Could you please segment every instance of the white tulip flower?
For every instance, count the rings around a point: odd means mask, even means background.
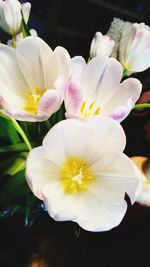
[[[70,220],[78,223],[83,229],[91,231],[105,231],[117,226],[123,218],[127,208],[127,204],[124,198],[126,192],[133,203],[136,199],[141,189],[141,181],[140,173],[133,163],[123,152],[125,145],[125,135],[123,130],[119,123],[108,117],[101,116],[100,118],[92,118],[82,121],[73,119],[62,121],[54,126],[48,133],[44,139],[42,146],[32,149],[27,159],[26,172],[26,179],[33,193],[40,199],[44,201],[47,210],[52,218],[58,221],[66,221]]]
[[[68,76],[70,58],[68,53],[63,47],[57,47],[53,52],[51,49],[43,40],[38,37],[28,37],[19,42],[16,49],[4,45],[0,45],[0,70],[1,68],[0,77],[0,101],[2,112],[12,117],[22,121],[42,121],[46,120],[59,109],[63,101],[65,92],[65,83]]]
[[[96,33],[92,41],[90,49],[90,58],[92,58],[98,56],[107,56],[109,57],[112,52],[115,42],[108,37],[110,36],[104,35],[100,32],[96,32]]]
[[[83,57],[76,57],[71,60],[72,77],[71,76],[67,86],[65,98],[66,116],[68,118],[89,118],[87,117],[106,115],[111,117],[119,122],[120,122],[127,117],[140,95],[142,86],[139,80],[131,78],[127,79],[121,83],[120,82],[122,77],[123,71],[121,64],[117,60],[113,58],[103,57],[94,57],[87,65]]]
[[[20,32],[21,28],[22,15],[21,12],[22,12],[26,23],[28,22],[31,6],[32,5],[28,2],[22,4],[17,0],[0,0],[0,26],[4,31],[13,36],[14,36]]]
[[[119,55],[120,62],[121,62],[124,68],[125,72],[129,75],[136,72],[141,72],[145,70],[150,67],[150,27],[149,27],[143,23],[137,24],[139,23],[134,23],[136,24],[133,24],[129,33],[121,44],[120,46]]]

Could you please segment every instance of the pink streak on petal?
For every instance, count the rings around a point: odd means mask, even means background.
[[[82,101],[82,97],[78,87],[77,84],[76,84],[72,81],[71,80],[68,84],[67,88],[65,101],[65,105],[67,112],[70,112],[71,110],[71,113],[77,112],[81,105]]]
[[[54,89],[49,89],[51,90],[47,90],[42,97],[39,103],[38,110],[38,115],[44,116],[44,115],[49,117],[59,109],[62,103],[61,98],[58,92]]]

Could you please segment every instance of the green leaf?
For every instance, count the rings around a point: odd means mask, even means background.
[[[0,113],[0,142],[3,144],[5,142],[8,144],[15,144],[21,141],[20,140],[20,139],[18,134],[16,130],[13,125],[12,121],[7,118],[7,116],[5,119],[5,115],[3,116],[2,117]]]
[[[22,170],[25,169],[26,159],[28,154],[27,152],[24,152],[20,153],[12,157],[11,156],[11,161],[12,163],[8,169],[6,170],[4,174],[7,175],[13,175]]]
[[[9,177],[0,190],[0,207],[4,209],[4,208],[14,204],[15,202],[19,201],[20,198],[25,197],[26,197],[27,193],[31,192],[30,191],[25,179],[25,170],[21,170],[23,171],[18,172],[14,175]]]
[[[30,32],[26,23],[24,19],[23,12],[22,14],[22,18],[21,27],[21,31],[23,35],[24,38],[30,36],[31,36]]]
[[[13,154],[11,153],[19,152],[28,151],[28,149],[25,143],[19,143],[17,144],[5,146],[1,146],[0,149],[0,154]]]
[[[24,169],[25,169],[26,158],[27,158],[28,153],[26,152],[23,152],[19,153],[8,158],[0,162],[0,171],[1,175],[11,175],[11,176]]]

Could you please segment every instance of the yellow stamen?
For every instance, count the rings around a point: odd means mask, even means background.
[[[75,194],[87,191],[87,190],[89,186],[93,181],[95,179],[95,175],[93,174],[87,161],[81,159],[77,157],[71,157],[67,159],[62,168],[60,172],[60,180],[66,194]]]
[[[91,117],[97,115],[101,114],[100,113],[100,109],[101,111],[100,107],[95,107],[95,105],[96,101],[93,101],[88,107],[86,101],[84,101],[81,106],[80,111],[81,115],[85,117]]]
[[[32,114],[36,114],[37,112],[38,104],[41,98],[46,90],[44,89],[41,90],[36,84],[34,87],[34,91],[33,91],[29,88],[27,88],[27,91],[24,96],[25,100],[26,100],[23,108],[24,110]]]
[[[96,101],[93,101],[89,106],[90,111],[92,109],[93,109],[94,104],[95,106]]]
[[[80,109],[81,113],[83,113],[86,105],[86,104],[85,100],[82,104]]]

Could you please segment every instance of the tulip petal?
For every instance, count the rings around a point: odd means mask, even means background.
[[[122,154],[120,154],[118,158],[113,161],[105,170],[101,172],[99,179],[101,180],[101,186],[107,188],[117,190],[127,193],[131,200],[132,205],[133,204],[141,191],[142,177],[138,169],[133,163],[126,155]]]
[[[72,196],[64,194],[60,187],[56,185],[53,186],[44,187],[44,195],[43,199],[47,209],[51,217],[58,221],[64,221],[71,220],[76,222],[84,229],[90,231],[105,231],[117,226],[121,221],[127,209],[127,203],[123,200],[119,203],[112,205],[110,205],[102,200],[98,197],[93,194],[88,192],[83,195]]]
[[[81,90],[77,87],[80,86],[76,83],[72,81],[69,81],[67,85],[66,93],[65,98],[65,107],[67,111],[66,116],[70,113],[71,114],[76,114],[80,108],[82,104],[82,95]]]
[[[92,59],[88,64],[85,72],[82,79],[81,86],[83,86],[83,92],[86,100],[90,101],[95,99],[100,104],[100,108],[104,106],[106,102],[108,102],[117,86],[118,86],[122,76],[122,67],[120,63],[115,59],[111,58],[97,58],[99,57]],[[113,73],[112,71],[113,68]]]
[[[72,78],[78,82],[80,83],[83,75],[85,71],[86,67],[87,66],[85,61],[83,57],[77,56],[71,59],[71,64],[70,62],[72,71],[71,75],[72,73]]]
[[[124,133],[121,127],[118,123],[111,119],[106,117],[101,116],[100,118],[95,118],[89,119],[84,122],[71,119],[68,121],[63,121],[58,124],[48,133],[44,139],[43,144],[46,150],[46,154],[48,159],[53,161],[60,166],[62,162],[64,162],[66,157],[73,156],[77,155],[87,160],[92,167],[99,158],[101,161],[99,168],[104,168],[104,166],[113,160],[118,153],[123,151],[126,142]],[[106,136],[110,136],[106,144],[105,140]],[[64,147],[64,143],[65,139],[67,143],[67,147]],[[99,151],[97,148],[98,142],[101,148]],[[51,147],[52,152],[50,155],[48,148]],[[76,141],[81,147],[76,146]],[[103,127],[103,131],[101,130]]]
[[[130,72],[141,72],[145,70],[150,67],[150,41],[149,42],[149,47],[144,49],[143,52],[137,55],[136,54],[130,59],[129,60],[129,65],[131,65]]]
[[[0,64],[0,70],[1,68],[0,76],[0,80],[4,82],[10,89],[10,91],[12,91],[18,95],[21,96],[23,91],[24,93],[27,88],[27,84],[24,79],[18,67],[15,54],[15,50],[12,48],[2,44],[0,44],[0,59],[1,57]],[[2,93],[0,90],[0,94],[2,94]],[[13,80],[12,78],[13,76]],[[1,90],[1,87],[0,89]]]
[[[0,59],[1,57],[0,64],[0,70],[1,68],[0,77],[0,93],[2,100],[3,98],[2,104],[3,102],[2,106],[7,114],[9,114],[17,112],[22,107],[23,103],[23,96],[27,87],[27,85],[18,67],[15,55],[15,51],[14,49],[2,44],[0,44]]]
[[[31,8],[31,4],[28,2],[27,2],[23,4],[22,3],[21,7],[24,19],[27,24],[29,17]]]
[[[82,157],[86,146],[88,143],[89,139],[91,135],[91,131],[89,129],[88,124],[87,127],[83,125],[81,121],[71,119],[67,121],[66,120],[62,121],[57,124],[50,130],[46,136],[43,141],[43,146],[45,150],[45,153],[48,159],[52,161],[59,166],[60,166],[64,163],[65,159],[71,156],[77,155]],[[88,130],[83,132],[83,134],[81,134],[81,128],[85,129],[87,128]],[[76,146],[76,142],[77,142],[81,144],[80,149]],[[64,146],[64,142],[67,142],[67,146]],[[49,153],[49,146],[51,149],[51,153]],[[75,139],[76,141],[75,143],[74,141]],[[76,125],[76,127],[73,126]]]
[[[51,88],[52,85],[51,80],[50,74],[51,64],[50,57],[51,59],[52,52],[51,48],[41,39],[37,37],[28,37],[24,39],[18,44],[18,45],[16,49],[16,55],[18,64],[21,71],[28,84],[29,88],[34,89],[37,85],[40,89],[44,89]]]
[[[74,196],[65,194],[65,193],[62,187],[61,188],[59,183],[55,184],[57,183],[53,184],[51,184],[48,186],[43,188],[43,200],[47,210],[51,217],[57,221],[66,221],[70,220],[74,221],[76,220],[78,216],[77,213],[77,196]]]
[[[90,49],[90,57],[93,58],[91,57],[102,56],[109,57],[112,52],[115,42],[108,37],[110,36],[104,35],[100,32],[96,32],[96,33],[92,41]]]
[[[29,186],[34,193],[38,198],[42,200],[43,199],[42,192],[41,194],[42,190],[43,187],[48,185],[50,183],[48,182],[54,183],[58,181],[58,173],[55,165],[51,162],[45,158],[43,149],[42,147],[38,147],[33,149],[32,150],[29,154],[28,159],[26,165],[26,176]],[[43,178],[44,176],[44,180]]]
[[[99,116],[101,117],[93,117],[88,119],[83,123],[87,124],[92,131],[92,133],[90,137],[90,141],[86,146],[85,155],[87,155],[88,159],[91,163],[92,169],[95,169],[97,161],[98,160],[100,160],[98,168],[102,169],[114,159],[116,155],[124,150],[126,142],[126,138],[123,130],[121,126],[111,118],[103,116]],[[97,146],[99,143],[100,149],[101,150],[97,150]],[[110,136],[109,137],[106,143],[106,136]]]
[[[127,117],[131,110],[134,106],[136,102],[139,98],[141,93],[142,87],[142,86],[139,80],[133,78],[129,78],[121,83],[118,87],[115,94],[114,95],[106,107],[102,110],[102,114],[111,116],[111,117],[119,122],[120,122]]]
[[[79,196],[78,199],[79,206],[78,207],[78,211],[79,217],[76,221],[82,228],[86,230],[95,232],[102,231],[106,231],[111,229],[117,226],[122,220],[124,216],[127,209],[127,205],[125,201],[123,200],[119,203],[109,205],[109,204],[103,201],[97,196],[88,192],[88,193],[84,194],[84,196]]]
[[[39,116],[43,121],[43,119],[45,120],[47,119],[54,113],[59,109],[62,103],[61,98],[59,94],[56,89],[50,89],[52,90],[47,90],[41,98],[38,106],[37,117]]]

